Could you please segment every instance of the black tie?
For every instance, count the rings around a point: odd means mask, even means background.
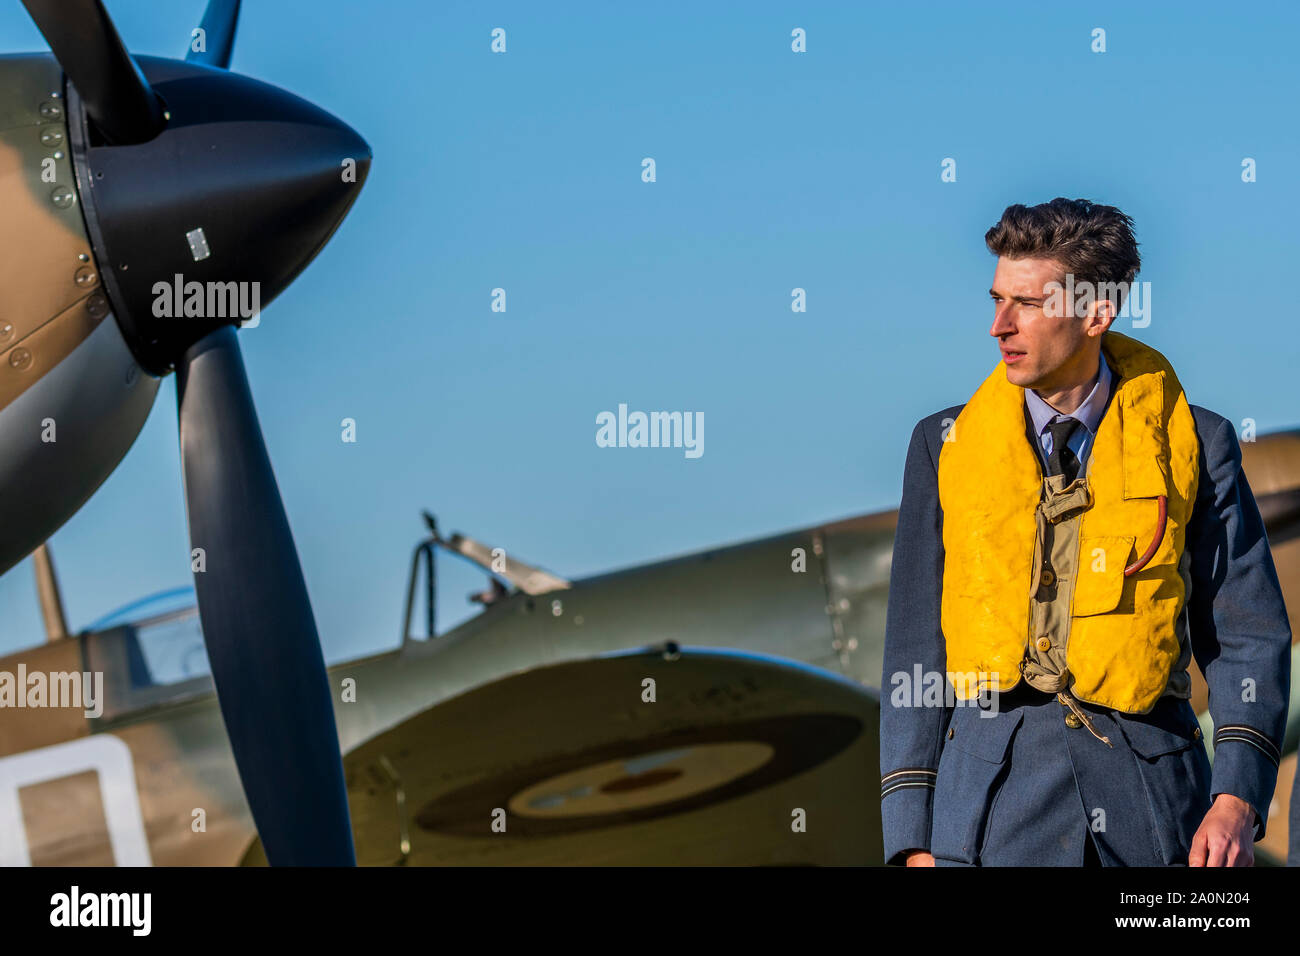
[[[1048,424],[1048,428],[1051,433],[1053,446],[1048,459],[1048,475],[1065,475],[1065,485],[1072,483],[1077,475],[1079,462],[1073,451],[1066,446],[1069,438],[1080,423],[1078,419],[1068,417],[1058,419]]]

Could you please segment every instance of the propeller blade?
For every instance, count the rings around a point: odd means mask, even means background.
[[[355,865],[355,853],[338,739],[324,661],[297,553],[259,426],[234,328],[226,325],[192,345],[176,368],[181,454],[192,548],[202,548],[206,567],[194,575],[201,621],[221,711],[253,817],[270,862],[276,865]]]
[[[93,124],[112,145],[125,145],[145,142],[157,135],[164,125],[162,108],[155,94],[124,46],[101,0],[23,0],[24,5],[49,45],[65,74],[75,87]]]
[[[240,0],[210,0],[199,28],[203,31],[205,50],[201,52],[193,50],[193,42],[186,61],[228,70],[231,59],[240,9]]]

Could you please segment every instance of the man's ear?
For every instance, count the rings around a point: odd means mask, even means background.
[[[1107,298],[1103,297],[1090,302],[1087,309],[1084,330],[1086,334],[1092,334],[1092,329],[1097,329],[1095,334],[1099,336],[1108,331],[1117,314],[1114,302]]]

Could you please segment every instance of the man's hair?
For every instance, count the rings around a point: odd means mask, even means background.
[[[986,244],[992,253],[1012,259],[1027,258],[1052,258],[1061,262],[1077,283],[1087,281],[1097,286],[1103,283],[1122,283],[1121,290],[1127,290],[1140,268],[1141,261],[1133,231],[1133,220],[1114,206],[1100,205],[1084,199],[1069,199],[1058,197],[1049,202],[1031,206],[1016,204],[1007,207],[998,223],[986,232]],[[1124,293],[1120,291],[1116,309],[1122,304]]]

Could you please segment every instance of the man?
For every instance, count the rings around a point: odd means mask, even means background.
[[[1263,524],[1242,469],[1237,435],[1228,419],[1188,402],[1172,366],[1151,347],[1110,329],[1141,264],[1130,218],[1113,207],[1061,198],[1036,206],[1011,205],[984,238],[995,256],[993,328],[1002,360],[970,400],[920,420],[912,435],[896,532],[887,618],[881,713],[882,811],[886,862],[923,865],[1252,865],[1254,842],[1263,836],[1275,783],[1289,695],[1290,629]],[[1216,753],[1212,772],[1190,697],[1188,666],[1193,654],[1208,683]],[[938,676],[919,700],[908,684],[921,674]]]

